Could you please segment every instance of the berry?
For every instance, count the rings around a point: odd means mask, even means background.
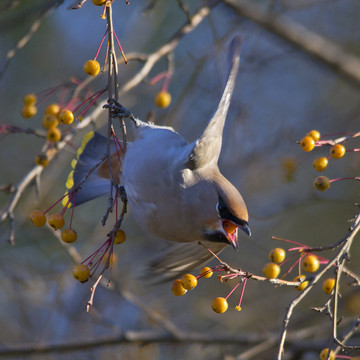
[[[263,272],[267,278],[272,279],[277,278],[281,271],[280,266],[274,263],[266,263],[263,268]]]
[[[74,120],[74,116],[72,112],[70,110],[62,109],[59,113],[59,118],[60,122],[67,125],[71,124]]]
[[[109,264],[108,262],[109,267],[113,266],[117,263],[118,259],[116,253],[112,252],[110,254],[106,254],[102,259],[102,263],[106,265],[109,259]],[[109,257],[109,255],[110,256],[110,260]]]
[[[159,107],[161,108],[165,108],[169,106],[171,102],[171,95],[169,92],[161,91],[155,96],[154,100],[154,104]]]
[[[339,159],[344,156],[346,152],[346,148],[342,145],[340,144],[335,144],[330,150],[330,154],[332,158],[337,159]]]
[[[308,285],[310,283],[307,281],[303,281],[306,277],[303,275],[301,275],[296,277],[292,280],[295,282],[297,282],[301,281],[300,285],[299,285],[294,288],[300,291],[304,290]]]
[[[95,60],[88,60],[84,65],[84,67],[83,68],[85,73],[91,76],[96,76],[100,71],[100,64]]]
[[[223,221],[223,227],[225,231],[229,234],[231,234],[235,232],[237,228],[236,224],[235,226],[231,221],[224,220],[226,221]]]
[[[35,94],[31,93],[30,93],[26,95],[25,95],[23,99],[24,105],[26,106],[35,105],[37,99]]]
[[[330,350],[330,356],[328,357],[329,350],[330,349],[326,348],[322,350],[320,354],[320,359],[323,360],[329,359],[330,360],[335,360],[335,354],[333,350]]]
[[[200,272],[200,275],[204,278],[210,278],[213,274],[213,272],[211,268],[209,267],[203,267]]]
[[[37,111],[37,109],[35,105],[26,105],[22,108],[21,113],[22,117],[27,118],[31,118],[36,115]]]
[[[302,263],[302,267],[304,271],[309,272],[314,272],[318,270],[320,265],[318,258],[314,255],[307,255],[303,261]]]
[[[107,0],[92,0],[93,4],[97,6],[104,6]]]
[[[226,312],[226,311],[228,308],[228,304],[226,299],[222,297],[218,297],[214,299],[212,303],[212,308],[215,312],[220,314]]]
[[[48,105],[45,110],[44,113],[45,115],[50,114],[57,116],[58,115],[60,111],[60,108],[59,104],[55,103]]]
[[[72,243],[76,241],[77,239],[77,232],[74,230],[70,228],[65,230],[61,232],[61,239],[66,243]]]
[[[81,282],[85,282],[89,279],[90,275],[90,270],[87,265],[83,264],[78,264],[80,265],[76,265],[73,270],[73,275],[75,279]]]
[[[322,157],[318,158],[313,161],[313,165],[314,169],[320,172],[325,170],[328,164],[328,159],[325,157]]]
[[[323,291],[328,294],[332,294],[331,293],[335,285],[335,279],[333,278],[328,278],[323,282],[322,287]]]
[[[49,128],[47,135],[47,139],[51,142],[57,142],[61,140],[61,131],[57,128],[51,128],[50,130]]]
[[[276,249],[272,249],[269,254],[269,259],[274,263],[278,263],[276,264],[283,262],[286,256],[286,253],[284,249],[280,248],[274,248]]]
[[[239,306],[236,306],[235,309],[236,311],[240,311],[243,309]]]
[[[57,116],[52,114],[45,114],[42,121],[42,127],[49,130],[49,129],[57,127],[59,124],[59,122]]]
[[[328,178],[324,176],[320,176],[315,179],[314,184],[315,188],[320,191],[324,191],[328,189],[330,186],[330,182],[329,178]]]
[[[64,217],[60,214],[53,214],[48,217],[48,221],[49,225],[55,229],[55,230],[60,229],[63,227],[64,227],[65,223]]]
[[[187,290],[191,290],[197,286],[197,280],[195,276],[190,274],[186,274],[184,275],[183,276],[181,280],[182,284],[182,286]]]
[[[49,160],[48,156],[44,153],[39,153],[41,154],[36,155],[35,160],[36,165],[41,165],[39,166],[45,167],[49,164]]]
[[[126,235],[124,231],[120,229],[118,230],[117,230],[114,240],[114,244],[121,244],[125,242],[126,240]]]
[[[182,286],[182,282],[181,279],[176,279],[178,280],[174,280],[171,286],[171,289],[172,293],[176,296],[182,296],[188,291]]]
[[[313,138],[314,141],[318,141],[320,139],[321,135],[319,131],[315,130],[312,130],[305,135],[307,136],[311,136],[309,137]]]
[[[35,226],[38,227],[42,227],[46,222],[46,218],[44,214],[41,211],[37,210],[33,210],[32,212],[31,210],[30,216],[29,214],[30,219]]]
[[[312,150],[315,146],[315,142],[313,138],[309,136],[305,136],[305,137],[301,139],[300,144],[301,148],[305,151],[308,152]]]

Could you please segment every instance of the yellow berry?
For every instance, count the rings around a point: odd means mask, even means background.
[[[191,290],[197,286],[197,278],[193,275],[189,274],[185,274],[185,276],[184,274],[181,280],[182,284],[182,286],[187,290]]]
[[[117,263],[118,259],[117,255],[115,254],[117,253],[111,252],[111,254],[106,254],[102,259],[103,264],[107,264],[109,258],[109,263],[108,264],[110,267],[115,265]],[[110,255],[110,260],[109,257]]]
[[[88,266],[84,264],[78,264],[80,265],[76,265],[73,270],[73,275],[75,279],[81,282],[85,282],[89,279],[90,275],[90,270]]]
[[[48,221],[49,225],[55,229],[61,229],[63,226],[64,228],[65,222],[64,217],[60,214],[53,214],[48,217]]]
[[[83,68],[85,73],[91,76],[96,76],[100,71],[100,64],[95,60],[88,60],[84,65],[84,67]]]
[[[35,105],[37,99],[35,94],[31,93],[30,93],[26,95],[25,95],[23,99],[24,105],[26,106]]]
[[[279,263],[283,262],[286,256],[286,252],[284,249],[280,248],[275,248],[271,250],[269,254],[269,259],[274,263]]]
[[[327,360],[327,359],[331,360],[335,360],[335,355],[334,351],[330,350],[330,354],[328,358],[329,349],[327,348],[326,348],[322,350],[320,354],[320,359],[323,360]]]
[[[97,6],[104,6],[107,0],[92,0],[93,4]]]
[[[316,130],[312,130],[305,135],[312,137],[315,140],[313,141],[318,141],[320,139],[321,135],[319,131]]]
[[[243,309],[239,306],[235,306],[235,310],[237,311],[241,311]]]
[[[210,267],[203,267],[200,272],[200,275],[204,278],[210,278],[213,274],[213,272]]]
[[[339,159],[344,156],[346,152],[346,148],[342,145],[340,144],[335,144],[330,150],[330,154],[332,158],[337,159]]]
[[[62,109],[59,113],[59,118],[60,122],[67,125],[71,124],[74,120],[74,116],[72,112],[70,110]]]
[[[314,169],[320,172],[325,170],[328,164],[328,159],[325,157],[322,157],[318,158],[313,161],[313,165]]]
[[[49,130],[49,129],[57,127],[59,124],[59,122],[57,116],[52,114],[45,114],[42,121],[42,127]]]
[[[221,313],[219,314],[226,312],[226,311],[228,308],[228,304],[226,299],[222,297],[218,297],[214,299],[212,303],[212,309],[217,313]]]
[[[306,277],[303,275],[301,275],[296,277],[292,280],[295,282],[297,282],[301,281],[300,285],[296,286],[295,289],[301,291],[302,291],[308,286],[309,282],[307,281],[303,281]]]
[[[174,280],[171,286],[171,290],[174,295],[177,296],[183,296],[187,291],[182,285],[182,280],[180,279],[176,279],[178,280]]]
[[[280,266],[274,263],[266,263],[263,268],[263,272],[267,278],[272,279],[277,278],[280,273]]]
[[[300,144],[301,148],[305,151],[308,152],[312,150],[315,146],[315,142],[313,138],[309,136],[305,136],[305,137],[301,139]]]
[[[121,244],[125,242],[126,240],[126,235],[124,231],[120,229],[118,230],[117,230],[114,240],[114,244]]]
[[[70,228],[63,231],[62,230],[61,236],[62,240],[66,243],[72,243],[76,241],[77,239],[77,232],[74,230]]]
[[[48,105],[45,109],[44,113],[45,115],[50,114],[57,116],[59,114],[60,108],[59,104],[55,103]]]
[[[332,291],[335,285],[335,279],[333,278],[329,278],[323,281],[322,288],[325,293],[330,294]]]
[[[22,107],[21,113],[22,117],[27,118],[31,118],[36,115],[37,111],[37,109],[35,105],[26,105]]]
[[[225,231],[229,234],[230,234],[234,233],[237,228],[236,224],[235,226],[231,221],[224,220],[226,221],[223,221],[223,227]]]
[[[51,128],[50,130],[49,128],[47,135],[47,139],[51,142],[57,142],[61,140],[61,131],[57,128]]]
[[[165,108],[169,106],[171,102],[171,95],[169,92],[161,91],[155,96],[154,103],[157,106],[161,108]]]
[[[302,267],[304,271],[309,272],[314,272],[318,270],[320,265],[318,258],[314,255],[307,255],[303,261],[302,263]]]
[[[42,227],[46,222],[46,218],[44,214],[41,211],[37,210],[33,210],[32,212],[31,210],[30,216],[29,214],[30,219],[35,226],[38,227]]]
[[[39,166],[45,167],[49,164],[49,160],[48,156],[44,153],[39,153],[41,154],[36,155],[35,160],[36,165],[41,165]]]
[[[320,191],[324,191],[328,189],[330,186],[330,182],[329,178],[328,178],[324,176],[320,176],[315,179],[314,184],[315,188]]]

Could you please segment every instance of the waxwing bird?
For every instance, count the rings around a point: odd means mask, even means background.
[[[131,212],[137,222],[148,232],[159,237],[179,243],[168,248],[151,263],[152,272],[163,274],[165,278],[172,278],[207,262],[212,256],[206,247],[219,254],[228,244],[238,251],[238,228],[250,236],[250,229],[248,225],[248,213],[244,200],[238,191],[221,173],[217,166],[222,144],[223,130],[236,80],[240,61],[241,37],[236,35],[229,46],[229,71],[225,87],[216,111],[198,138],[190,144],[172,128],[146,123],[135,118],[123,107],[116,103],[111,105],[114,116],[129,116],[134,125],[134,141],[129,145],[122,162],[122,173],[119,168],[119,182],[124,185]],[[74,172],[74,183],[81,180],[90,166],[103,157],[105,153],[104,144],[105,138],[96,133],[84,148]],[[103,168],[102,173],[97,171],[89,177],[89,186],[79,190],[76,201],[85,202],[88,198],[102,195],[103,182],[108,183],[109,176]],[[199,241],[204,245],[200,246]]]

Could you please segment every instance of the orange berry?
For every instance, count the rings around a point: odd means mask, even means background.
[[[186,274],[184,275],[183,276],[181,280],[182,284],[182,286],[187,290],[191,290],[197,286],[197,280],[195,276],[191,274]]]
[[[41,154],[36,155],[35,160],[36,165],[41,165],[39,166],[45,167],[49,164],[49,160],[48,156],[44,153],[39,153]]]
[[[57,127],[59,124],[59,122],[57,116],[52,114],[45,114],[42,121],[42,127],[49,130],[49,129]]]
[[[243,309],[239,306],[235,306],[235,310],[237,311],[241,311]]]
[[[26,105],[22,107],[21,113],[22,117],[27,118],[31,118],[36,115],[37,111],[37,109],[35,105]]]
[[[213,272],[210,267],[203,267],[200,272],[200,275],[204,278],[210,278],[213,274]]]
[[[310,283],[307,281],[303,281],[306,277],[303,275],[301,275],[296,277],[292,280],[295,282],[297,282],[301,281],[300,285],[299,285],[294,288],[300,291],[304,290],[308,285]]]
[[[66,243],[72,243],[76,241],[77,239],[77,232],[74,230],[70,228],[63,231],[62,230],[61,236],[62,240]]]
[[[72,112],[70,110],[62,109],[59,113],[59,118],[60,122],[67,125],[71,124],[74,120],[74,116]]]
[[[92,0],[93,4],[97,6],[104,6],[107,0]]]
[[[161,91],[155,96],[154,100],[154,104],[159,107],[161,108],[165,108],[169,106],[171,102],[171,95],[169,92]]]
[[[40,211],[38,210],[34,210],[30,213],[29,217],[33,224],[37,227],[42,227],[46,222],[46,218],[44,214]]]
[[[335,360],[335,354],[333,350],[330,350],[330,354],[328,358],[329,349],[327,348],[326,348],[322,350],[320,354],[320,358],[321,360],[325,360],[329,359],[330,360]]]
[[[95,60],[88,60],[84,65],[84,67],[83,68],[85,73],[91,76],[96,76],[100,71],[100,64]]]
[[[314,169],[320,172],[325,170],[328,164],[328,159],[325,157],[322,157],[318,158],[313,161],[313,165]]]
[[[59,114],[60,108],[59,104],[55,103],[48,105],[45,109],[44,113],[45,115],[50,114],[57,116]]]
[[[57,128],[51,128],[50,130],[49,128],[47,135],[47,139],[51,142],[59,142],[61,139],[61,131]]]
[[[223,221],[223,226],[222,224],[224,231],[225,229],[226,233],[230,234],[234,233],[237,228],[236,224],[235,226],[231,221],[224,220],[226,221]]]
[[[126,240],[126,235],[124,231],[120,229],[118,230],[117,230],[114,240],[114,244],[121,244],[125,242]]]
[[[309,272],[314,272],[318,270],[320,266],[320,264],[318,258],[314,255],[310,254],[305,257],[302,263],[302,267],[304,271]]]
[[[48,221],[49,225],[55,229],[55,230],[60,229],[63,227],[64,227],[65,223],[64,217],[60,214],[53,214],[48,217]]]
[[[315,140],[313,141],[318,141],[320,139],[321,135],[319,131],[315,130],[312,130],[305,135],[308,136],[309,136],[313,138]]]
[[[332,291],[335,285],[335,279],[333,278],[329,278],[323,281],[322,288],[325,293],[330,294],[331,294]]]
[[[85,282],[89,279],[90,275],[90,270],[88,266],[84,264],[78,264],[80,265],[76,265],[73,270],[73,275],[75,279],[81,282]]]
[[[301,148],[305,151],[308,152],[312,150],[315,146],[315,142],[313,138],[309,136],[305,136],[305,137],[301,139],[300,144]]]
[[[277,278],[281,271],[280,266],[274,263],[266,263],[263,268],[263,272],[267,278],[272,279]]]
[[[320,191],[324,191],[328,189],[330,186],[330,182],[329,178],[328,178],[324,176],[320,176],[315,179],[314,184],[315,188]]]
[[[226,299],[222,297],[218,297],[214,299],[212,303],[212,309],[217,313],[221,313],[219,314],[226,312],[226,311],[228,308],[228,304]]]
[[[284,249],[280,248],[275,248],[271,250],[269,254],[269,259],[274,263],[279,263],[283,262],[286,256],[286,252]]]
[[[174,280],[171,286],[171,289],[172,293],[176,296],[182,296],[188,291],[182,286],[182,282],[181,279],[176,279],[178,280]]]
[[[346,151],[346,147],[340,144],[335,144],[330,150],[330,154],[332,158],[337,159],[339,159],[345,155]]]
[[[35,105],[37,99],[35,94],[31,93],[30,93],[26,95],[25,95],[23,99],[24,105],[26,106]]]

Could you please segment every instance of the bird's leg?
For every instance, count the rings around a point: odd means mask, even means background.
[[[124,204],[127,204],[128,201],[126,192],[124,186],[121,185],[119,188],[119,196],[121,200]]]
[[[135,119],[132,113],[126,108],[122,105],[116,100],[112,98],[108,100],[108,104],[104,105],[103,107],[106,109],[110,109],[111,113],[113,117],[125,118],[129,118],[129,119],[134,121],[135,123]]]

